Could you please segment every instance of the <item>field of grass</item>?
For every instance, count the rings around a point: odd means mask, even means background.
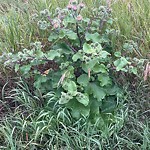
[[[69,111],[64,107],[57,104],[55,94],[50,92],[45,95],[40,95],[40,92],[34,95],[30,88],[22,78],[13,79],[17,75],[9,70],[4,68],[3,64],[0,64],[0,145],[0,149],[5,150],[60,150],[64,149],[69,150],[131,150],[150,150],[150,80],[143,81],[143,76],[138,79],[127,78],[123,86],[124,94],[120,110],[114,119],[118,120],[114,125],[113,123],[102,131],[97,129],[97,124],[90,124],[86,123],[86,117],[76,121],[73,120]],[[39,0],[6,0],[0,3],[0,55],[9,52],[16,53],[24,48],[28,48],[33,41],[40,41],[45,44],[46,44],[49,33],[43,32],[38,28],[36,23],[31,20],[32,15],[39,12],[44,9],[48,9],[53,13],[56,7],[65,7],[68,2],[67,0]],[[113,29],[119,30],[119,36],[111,39],[115,51],[121,49],[123,44],[127,42],[134,41],[139,46],[130,57],[136,57],[140,59],[145,59],[148,63],[150,60],[150,0],[111,0],[106,2],[103,0],[101,3],[109,5],[112,12],[112,16],[114,19]],[[82,16],[89,16],[90,12],[96,7],[99,7],[100,3],[99,0],[83,0],[87,7]],[[53,108],[50,108],[51,104],[56,103]],[[43,101],[47,98],[47,101]]]

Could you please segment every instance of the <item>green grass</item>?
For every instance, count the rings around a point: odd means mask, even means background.
[[[50,0],[42,1],[38,1],[33,0],[33,1],[29,0],[27,4],[26,4],[21,1],[11,1],[7,0],[7,1],[2,3],[0,8],[1,12],[1,39],[1,45],[0,51],[17,51],[23,49],[21,48],[28,45],[34,40],[38,39],[39,31],[35,24],[32,24],[30,17],[33,13],[37,13],[41,10],[47,8],[53,11],[57,6],[63,7],[67,5],[68,0],[59,1],[55,0],[51,1]],[[121,47],[123,43],[127,40],[133,40],[137,42],[139,47],[139,52],[144,56],[142,57],[147,57],[150,47],[149,48],[150,42],[150,30],[149,25],[150,19],[150,12],[149,8],[150,0],[139,1],[141,0],[132,0],[125,1],[119,0],[115,2],[113,0],[111,5],[113,18],[117,18],[113,27],[120,30],[121,36],[115,40],[117,47]],[[96,0],[95,1],[89,0],[84,0],[87,7],[86,15],[91,12],[94,6],[98,7],[101,4]]]
[[[11,110],[7,109],[7,114],[0,119],[0,141],[1,149],[13,150],[34,149],[39,149],[43,150],[47,149],[51,150],[59,150],[64,149],[77,150],[82,149],[89,150],[93,149],[104,150],[148,150],[150,143],[150,137],[149,106],[150,102],[147,98],[149,95],[148,91],[150,90],[149,86],[143,83],[137,88],[130,93],[127,92],[125,98],[124,96],[125,103],[124,107],[120,109],[120,111],[116,117],[117,119],[116,123],[111,125],[106,128],[100,129],[97,128],[97,124],[90,124],[85,122],[84,118],[76,121],[72,119],[69,111],[60,105],[57,104],[57,100],[54,93],[49,92],[48,94],[42,96],[34,95],[30,92],[29,88],[25,82],[22,79],[18,84],[17,88],[13,90],[9,97],[5,97],[5,100],[10,99],[17,106]],[[49,107],[55,103],[54,107]],[[6,108],[10,107],[8,103]],[[142,93],[146,92],[147,96]],[[143,85],[146,88],[142,89]],[[43,104],[43,98],[45,102]]]
[[[140,52],[144,55],[146,56],[149,52],[150,46],[150,27],[149,29],[150,23],[150,8],[149,10],[150,1],[148,0],[140,1],[142,0],[129,0],[125,1],[121,0],[117,0],[119,1],[113,3],[112,6],[113,14],[112,14],[116,20],[115,27],[119,29],[121,32],[122,37],[119,39],[120,43],[121,43],[126,40],[133,40],[137,42],[140,48]]]

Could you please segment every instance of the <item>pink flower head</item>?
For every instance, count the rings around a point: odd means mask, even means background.
[[[73,5],[69,4],[68,5],[67,7],[70,11],[72,9]]]
[[[80,15],[78,15],[76,19],[78,20],[76,21],[80,21],[84,18]]]
[[[84,8],[85,6],[85,4],[81,3],[79,5],[80,8]]]
[[[59,13],[58,18],[60,21],[61,22],[65,17],[65,15],[60,14]]]
[[[77,6],[73,5],[72,9],[75,11],[77,11]]]
[[[59,28],[59,23],[57,22],[53,24],[53,26],[55,29]]]

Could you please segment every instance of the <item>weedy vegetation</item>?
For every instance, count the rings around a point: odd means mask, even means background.
[[[143,3],[139,1],[130,1],[124,2],[120,0],[116,1],[86,1],[82,2],[74,0],[66,1],[36,1],[14,1],[14,3],[2,3],[0,8],[1,10],[1,33],[0,60],[2,67],[0,78],[0,88],[2,92],[0,104],[0,149],[17,150],[31,149],[50,150],[62,150],[60,149],[75,150],[82,149],[89,150],[93,149],[106,150],[146,150],[150,148],[149,111],[150,90],[149,81],[150,72],[149,59],[149,32],[148,23],[149,10],[147,6],[148,0]],[[9,79],[5,84],[1,84],[4,82],[3,73]]]

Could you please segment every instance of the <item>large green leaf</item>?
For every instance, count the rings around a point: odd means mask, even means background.
[[[92,48],[90,44],[84,43],[83,47],[83,51],[88,54],[91,54],[96,52],[97,51],[93,48]]]
[[[60,53],[55,50],[50,50],[47,54],[47,59],[52,60],[54,60],[55,57],[60,57]]]
[[[57,39],[59,36],[56,34],[52,34],[48,37],[48,41],[52,42],[52,41]]]
[[[97,64],[93,67],[93,71],[96,73],[100,72],[103,73],[107,73],[107,67],[103,64]]]
[[[101,111],[104,113],[112,113],[115,109],[117,105],[116,100],[115,101],[116,97],[114,96],[110,96],[106,99],[108,100],[104,100],[101,107]]]
[[[74,24],[76,23],[76,21],[73,17],[67,16],[63,19],[63,21],[62,22],[64,26],[68,26],[68,24],[71,24],[69,23]]]
[[[35,78],[34,87],[37,87],[35,88],[40,89],[42,84],[43,83],[47,82],[48,78],[47,76],[37,75],[35,75],[34,80]]]
[[[87,86],[89,82],[89,78],[87,74],[83,74],[81,75],[77,78],[77,82],[81,85],[85,87]]]
[[[89,103],[89,97],[85,94],[78,92],[76,96],[76,98],[79,102],[85,106],[87,106]]]
[[[79,102],[75,99],[73,99],[69,101],[66,106],[67,108],[71,109],[71,113],[74,118],[79,119],[81,116],[82,115],[86,117],[89,116],[90,112],[90,107],[89,106],[85,106]]]
[[[71,99],[60,98],[59,100],[59,104],[65,104],[69,102],[70,100]]]
[[[109,55],[111,54],[106,51],[102,51],[104,50],[100,51],[99,56],[100,54],[100,57],[105,59],[105,57],[106,59],[108,55]]]
[[[100,101],[105,98],[106,94],[103,88],[99,86],[94,83],[92,83],[90,84],[91,88],[94,98],[97,98],[98,101]]]
[[[121,52],[119,51],[117,51],[113,54],[117,57],[121,57]]]
[[[122,57],[121,58],[116,60],[114,63],[115,67],[116,65],[116,70],[118,71],[123,70],[121,71],[125,71],[124,68],[128,63],[129,65],[129,62],[125,59],[127,58]]]
[[[98,63],[98,59],[97,58],[93,58],[95,59],[91,59],[87,64],[86,63],[87,69],[93,70],[93,67]]]
[[[64,81],[63,88],[71,93],[75,93],[77,90],[77,86],[75,82],[70,80],[65,82]]]
[[[90,119],[92,123],[94,123],[98,120],[96,119],[99,119],[100,115],[100,108],[102,104],[102,101],[98,102],[100,101],[97,101],[97,99],[91,98],[90,101],[91,102],[90,105]]]
[[[100,34],[96,32],[97,33],[91,34],[92,33],[87,33],[86,32],[85,37],[87,41],[99,42],[101,37],[100,38]]]
[[[82,54],[78,52],[77,53],[73,55],[72,59],[75,63],[79,58],[80,60],[82,58]]]
[[[88,73],[88,70],[93,70],[93,67],[97,64],[98,60],[96,57],[95,59],[91,59],[88,63],[82,63],[81,65],[83,70],[87,73]]]
[[[78,38],[76,33],[71,30],[65,30],[64,32],[67,37],[72,40],[76,40]]]
[[[20,67],[20,69],[24,74],[28,74],[31,68],[31,65],[29,63],[28,65],[24,65]]]
[[[107,74],[99,74],[98,77],[99,82],[100,80],[100,84],[101,86],[105,86],[111,84],[112,82],[110,78]]]
[[[53,48],[56,49],[61,49],[61,52],[67,54],[71,54],[73,52],[71,48],[65,43],[59,43]]]
[[[116,85],[110,85],[106,87],[105,88],[105,93],[106,91],[107,96],[112,95],[117,95],[115,94],[120,93],[120,88]]]
[[[45,54],[41,51],[43,50],[36,50],[36,58],[42,58],[44,55]]]

